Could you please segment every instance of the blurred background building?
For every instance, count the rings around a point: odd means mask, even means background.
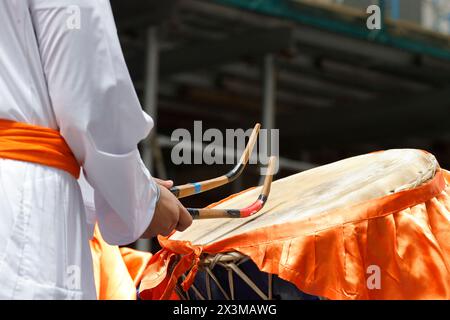
[[[209,0],[111,0],[120,38],[128,66],[143,106],[157,120],[154,134],[140,146],[146,162],[155,176],[172,179],[178,184],[218,176],[231,168],[226,165],[173,165],[170,156],[174,142],[169,138],[176,128],[192,129],[195,120],[203,120],[203,129],[250,128],[258,121],[266,128],[280,129],[280,169],[277,178],[351,156],[388,148],[422,148],[435,154],[442,167],[450,167],[450,0]],[[250,166],[242,177],[231,185],[182,201],[189,206],[202,206],[259,183],[258,166]],[[382,16],[382,30],[368,30],[366,8],[372,4],[380,5]],[[202,146],[193,146],[192,152],[202,152]]]

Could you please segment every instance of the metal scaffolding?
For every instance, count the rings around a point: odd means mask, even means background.
[[[400,3],[390,1],[390,14],[386,18],[386,29],[376,34],[366,28],[367,13],[334,3],[333,9],[310,0],[201,0],[165,1],[111,0],[126,60],[136,88],[146,110],[158,124],[152,136],[142,143],[143,160],[156,176],[186,179],[187,174],[162,158],[173,145],[169,137],[175,128],[189,128],[195,120],[203,119],[205,125],[223,130],[227,128],[249,128],[258,120],[267,129],[279,128],[284,147],[280,151],[280,169],[290,173],[308,169],[319,163],[306,157],[323,148],[336,150],[336,158],[341,150],[350,149],[349,154],[364,144],[377,143],[376,148],[386,145],[407,146],[409,137],[420,137],[424,142],[424,148],[436,139],[442,139],[450,135],[448,126],[444,121],[450,114],[450,38],[401,21],[402,13]],[[195,145],[190,148],[195,153],[201,152],[203,146]]]

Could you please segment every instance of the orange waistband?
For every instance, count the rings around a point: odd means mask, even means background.
[[[80,166],[72,152],[64,139],[57,130],[9,120],[0,119],[0,158],[10,159],[35,163],[63,170],[69,173],[77,179],[80,173]]]

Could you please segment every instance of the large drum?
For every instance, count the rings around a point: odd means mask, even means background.
[[[450,213],[450,203],[447,193],[447,171],[441,170],[433,155],[419,150],[402,149],[378,152],[350,158],[274,181],[265,207],[252,217],[236,219],[222,218],[195,221],[185,232],[177,232],[168,238],[159,238],[163,249],[155,256],[153,269],[145,276],[140,290],[143,295],[162,283],[164,283],[163,298],[178,287],[180,296],[200,299],[273,298],[309,298],[317,296],[333,299],[450,298]],[[226,199],[217,204],[215,208],[240,208],[251,202],[260,192],[259,187]]]

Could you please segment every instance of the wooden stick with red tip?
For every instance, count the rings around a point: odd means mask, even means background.
[[[265,204],[268,198],[270,191],[276,161],[276,157],[273,156],[269,158],[269,163],[267,172],[261,192],[256,201],[250,205],[244,208],[240,209],[222,209],[206,208],[202,209],[188,208],[187,209],[194,219],[200,219],[223,218],[245,218],[251,216],[255,214],[261,210]]]

